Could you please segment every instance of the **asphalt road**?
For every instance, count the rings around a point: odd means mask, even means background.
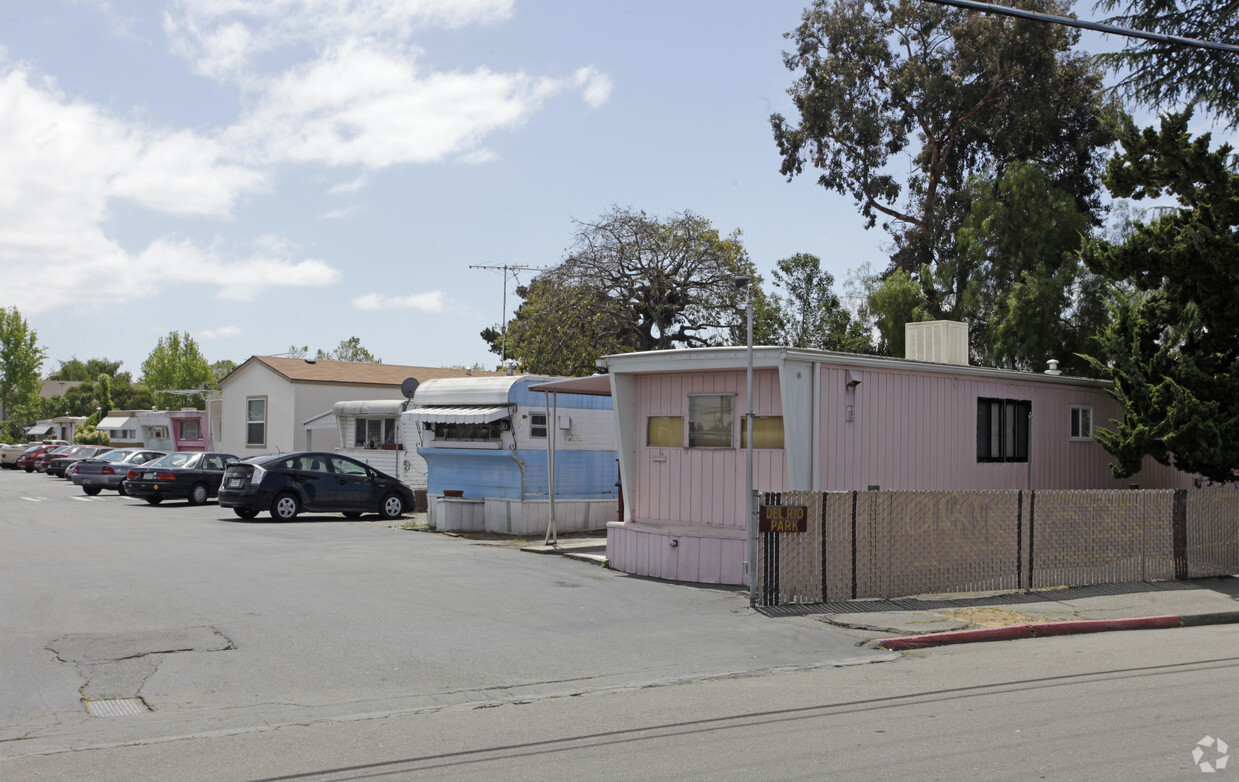
[[[744,593],[631,578],[587,563],[520,552],[511,546],[395,529],[376,521],[349,522],[338,516],[305,516],[290,524],[242,521],[213,503],[198,508],[175,502],[154,507],[107,492],[91,499],[63,479],[5,470],[0,475],[0,778],[25,779],[4,769],[43,769],[54,780],[53,763],[96,763],[127,746],[187,746],[226,738],[259,741],[294,726],[389,724],[388,720],[460,714],[488,707],[633,691],[654,687],[897,659],[890,653],[858,648],[855,639],[811,620],[771,620],[751,612]],[[136,698],[151,710],[130,716],[90,716],[119,699]],[[330,766],[333,751],[315,741],[312,754]],[[188,774],[145,773],[143,778],[190,778]],[[238,768],[213,780],[253,775]],[[271,759],[273,773],[290,765]]]

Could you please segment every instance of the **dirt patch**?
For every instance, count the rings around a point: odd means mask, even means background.
[[[1040,620],[1012,610],[997,608],[964,608],[945,611],[941,614],[951,619],[965,622],[978,627],[998,627],[1031,623]]]

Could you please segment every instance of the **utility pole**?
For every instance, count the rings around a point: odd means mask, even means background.
[[[501,366],[506,367],[506,326],[508,313],[506,303],[509,271],[514,280],[518,271],[542,271],[546,267],[537,267],[506,264],[503,265],[470,265],[469,269],[502,270],[504,277],[502,315],[500,320],[501,332]]]

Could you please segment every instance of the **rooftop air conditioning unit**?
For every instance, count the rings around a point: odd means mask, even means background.
[[[968,366],[969,362],[968,339],[968,326],[960,321],[936,321],[906,323],[905,328],[905,355],[907,359],[921,361]]]

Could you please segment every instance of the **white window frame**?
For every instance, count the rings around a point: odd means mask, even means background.
[[[397,440],[397,419],[392,417],[359,417],[354,420],[353,447],[360,449],[370,449],[370,433],[371,425],[377,423],[379,430],[379,436],[373,447],[377,449],[385,445],[395,444]],[[357,437],[359,427],[363,430],[364,438],[359,441]]]
[[[532,439],[545,439],[548,437],[549,425],[549,414],[545,411],[530,411],[529,416],[529,437]],[[540,424],[535,421],[536,418],[541,418]]]
[[[1084,442],[1093,440],[1094,409],[1092,405],[1072,405],[1070,409],[1070,440],[1074,442]]]
[[[265,448],[267,440],[268,404],[268,396],[255,396],[246,398],[245,437],[245,448]],[[252,418],[251,405],[256,402],[262,402],[262,415],[261,419]],[[261,439],[257,441],[251,437],[251,426],[261,425]]]
[[[186,442],[197,442],[203,440],[201,422],[197,419],[177,419],[178,440]],[[191,437],[186,436],[186,428],[189,426],[194,427],[195,431],[192,433],[197,436]]]

